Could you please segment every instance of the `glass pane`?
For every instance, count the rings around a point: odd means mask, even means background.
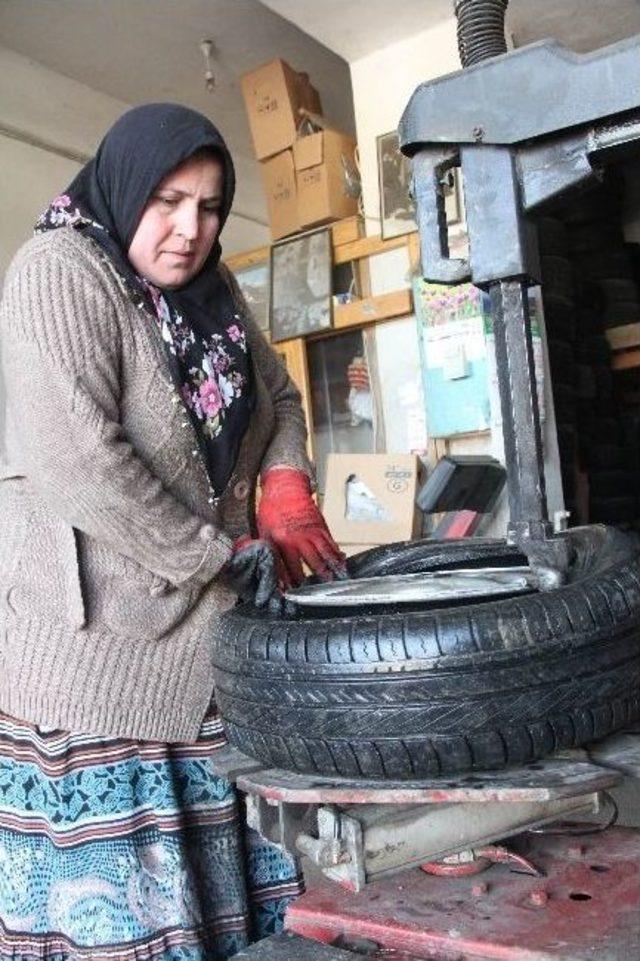
[[[375,416],[362,331],[346,332],[317,341],[308,343],[308,360],[312,413],[314,430],[313,447],[318,476],[319,493],[324,493],[327,454],[333,452],[356,453],[371,453],[375,451],[374,420]]]

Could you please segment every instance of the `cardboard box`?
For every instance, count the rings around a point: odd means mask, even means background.
[[[360,181],[355,162],[355,140],[347,134],[331,129],[325,130],[300,138],[293,144],[293,153],[298,195],[298,216],[302,227],[308,227],[353,216],[358,211],[358,200],[354,193],[354,185]]]
[[[302,106],[311,113],[322,116],[322,108],[320,96],[318,92],[313,86],[310,81],[309,75],[305,72],[298,72],[299,94],[301,102],[300,106]]]
[[[417,493],[423,483],[424,467],[417,455],[377,454],[334,454],[328,455],[323,513],[333,536],[339,544],[368,546],[407,540],[422,535],[422,516],[415,504]]]
[[[309,81],[308,75],[296,73],[284,60],[275,59],[244,75],[241,79],[241,83],[256,155],[260,161],[285,150],[293,145],[300,120],[298,109],[302,107],[314,113],[321,114],[321,106],[318,94]]]
[[[296,180],[292,150],[286,150],[261,164],[264,187],[266,195],[269,221],[272,239],[276,240],[298,231],[300,227],[298,212]]]

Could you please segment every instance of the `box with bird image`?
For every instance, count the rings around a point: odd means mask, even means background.
[[[407,540],[420,536],[422,531],[422,515],[416,505],[416,497],[425,477],[425,468],[419,457],[413,454],[354,454],[332,453],[328,455],[323,512],[334,538],[341,545],[357,545],[363,550],[368,546]]]

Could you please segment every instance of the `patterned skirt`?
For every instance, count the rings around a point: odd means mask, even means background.
[[[251,942],[279,930],[287,903],[303,890],[297,863],[246,827],[242,803],[230,783],[215,774],[215,752],[225,741],[218,715],[207,716],[197,742],[187,745],[105,739],[42,729],[0,714],[0,961],[220,961],[224,960]]]

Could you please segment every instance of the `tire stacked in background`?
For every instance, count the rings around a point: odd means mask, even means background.
[[[569,258],[567,230],[562,220],[546,216],[537,221],[541,264],[543,300],[557,431],[561,473],[566,509],[576,518],[576,479],[578,444],[577,439],[577,425],[578,369],[576,363],[576,341],[577,331],[575,294],[572,263]]]
[[[633,258],[622,231],[623,183],[610,175],[604,183],[566,208],[564,212],[576,286],[580,335],[577,339],[577,358],[579,370],[578,413],[579,453],[588,477],[590,522],[625,524],[637,520],[640,479],[634,457],[630,456],[632,443],[624,409],[617,400],[611,361],[611,350],[606,335],[606,329],[640,321],[640,307]]]
[[[637,410],[629,409],[618,400],[607,330],[640,321],[640,247],[625,242],[622,226],[623,185],[621,179],[609,174],[602,184],[537,220],[541,260],[544,307],[565,504],[572,515],[570,524],[598,522],[616,524],[637,523],[640,510],[640,462],[638,452],[640,421]],[[577,489],[586,482],[589,498],[577,496]]]

